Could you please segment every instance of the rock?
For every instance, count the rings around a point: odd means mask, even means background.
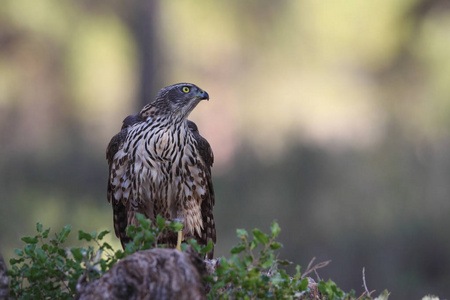
[[[202,276],[205,275],[205,267],[203,261],[195,252],[190,249],[184,253],[174,249],[167,249],[158,248],[154,249],[137,252],[122,260],[117,263],[106,273],[102,277],[95,281],[90,283],[86,283],[84,278],[80,278],[77,288],[77,294],[76,299],[84,300],[93,299],[179,299],[206,299],[206,295],[205,288],[202,281]]]

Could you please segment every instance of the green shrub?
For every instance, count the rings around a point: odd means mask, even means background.
[[[118,260],[137,251],[165,246],[157,244],[158,238],[169,231],[177,232],[183,228],[180,222],[168,222],[159,216],[154,225],[142,215],[137,216],[140,226],[128,226],[127,233],[133,240],[125,246],[125,250],[116,250],[102,240],[110,231],[87,233],[80,230],[78,234],[78,240],[85,240],[89,246],[67,248],[64,243],[71,232],[71,227],[67,226],[50,238],[50,228],[44,230],[41,223],[37,223],[35,236],[22,238],[26,245],[23,249],[15,249],[16,257],[10,260],[11,268],[7,271],[10,278],[10,296],[19,299],[71,299],[75,297],[77,280],[82,276],[88,282],[95,280],[110,269]],[[281,230],[277,222],[272,222],[269,235],[255,228],[250,237],[245,229],[237,229],[238,244],[232,248],[230,258],[222,257],[213,274],[204,279],[210,286],[209,299],[308,299],[308,280],[305,276],[308,271],[302,275],[298,265],[294,275],[290,275],[281,267],[292,262],[277,259],[277,250],[283,246],[275,240]],[[339,289],[332,280],[326,282],[320,281],[317,287],[324,299],[356,299],[354,292],[346,293]],[[197,252],[204,254],[211,250],[212,242],[206,246],[199,246],[194,239],[188,242]],[[186,249],[187,245],[183,243],[182,250]]]
[[[282,245],[274,240],[280,232],[280,226],[274,221],[271,226],[271,234],[266,234],[258,229],[253,229],[252,234],[253,238],[250,238],[246,230],[242,229],[237,229],[237,235],[240,240],[237,246],[231,248],[231,255],[230,259],[220,258],[220,264],[215,273],[209,279],[211,286],[210,299],[221,298],[226,299],[230,298],[249,299],[257,298],[264,299],[274,299],[298,297],[307,290],[308,284],[307,278],[302,278],[299,265],[296,269],[297,271],[293,277],[289,276],[285,270],[279,268],[279,266],[290,262],[282,261],[275,258],[275,251],[279,249]]]
[[[26,244],[25,248],[14,250],[17,257],[10,260],[11,268],[8,272],[10,279],[10,297],[25,299],[71,299],[75,294],[77,280],[81,275],[85,274],[89,280],[94,280],[109,269],[117,260],[110,245],[101,241],[108,231],[89,234],[82,231],[78,232],[78,239],[89,241],[96,246],[80,247],[64,248],[63,244],[71,232],[71,226],[66,226],[53,238],[49,238],[50,228],[43,230],[42,223],[36,223],[37,234],[33,237],[23,237],[22,239]],[[106,252],[105,258],[100,257]]]

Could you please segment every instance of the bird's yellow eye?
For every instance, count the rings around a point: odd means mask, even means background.
[[[190,88],[186,86],[185,85],[182,89],[182,90],[184,93],[188,93],[190,90]]]

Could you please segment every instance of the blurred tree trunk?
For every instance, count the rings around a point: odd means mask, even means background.
[[[161,65],[162,57],[162,53],[160,43],[158,38],[159,18],[159,0],[150,0],[148,1],[134,1],[130,13],[127,17],[127,21],[134,34],[138,48],[139,53],[140,71],[140,83],[138,100],[138,107],[140,108],[146,104],[154,100],[164,81],[164,76]]]

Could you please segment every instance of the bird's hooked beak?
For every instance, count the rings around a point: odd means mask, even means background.
[[[206,91],[202,90],[201,91],[200,95],[199,95],[202,100],[208,100],[209,102],[209,95]]]

